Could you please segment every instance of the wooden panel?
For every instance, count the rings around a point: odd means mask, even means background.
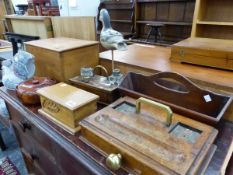
[[[62,57],[65,58],[64,63],[63,61],[65,69],[64,70],[64,76],[66,80],[67,80],[78,75],[80,75],[80,69],[83,67],[95,67],[99,62],[98,55],[99,49],[98,45],[92,45],[94,46],[90,46],[82,48],[79,50],[74,50],[67,52],[62,53]],[[88,61],[87,59],[88,57]]]
[[[233,1],[231,0],[220,0],[222,1],[216,0],[201,0],[207,2],[201,2],[207,4],[203,15],[201,19],[200,20],[214,21],[218,21],[233,22],[233,15],[231,15],[232,13]]]
[[[43,133],[38,130],[35,126],[28,121],[22,115],[22,114],[18,112],[20,111],[12,110],[12,106],[8,105],[8,107],[11,112],[12,119],[14,128],[16,131],[17,138],[20,144],[20,147],[23,148],[23,152],[28,160],[31,164],[32,167],[31,171],[35,172],[40,171],[40,173],[45,174],[54,174],[58,173],[55,163],[55,159],[53,155],[55,154],[54,148],[54,142],[51,142],[51,139]],[[27,129],[23,130],[22,126],[22,122],[26,122],[27,121]],[[35,164],[39,165],[39,167],[35,166]]]
[[[193,24],[192,33],[192,37],[214,38],[221,39],[232,39],[233,37],[233,20],[232,11],[233,1],[229,0],[224,0],[220,1],[216,0],[197,0],[196,6],[195,7],[195,11]]]
[[[197,25],[196,36],[197,37],[209,38],[222,39],[233,39],[233,27],[231,26],[227,26],[211,25]]]
[[[39,36],[42,39],[49,38],[53,37],[52,26],[51,21],[49,17],[31,16],[19,16],[9,15],[5,17],[8,22],[8,27],[10,27],[10,32],[12,32],[20,34],[35,36]]]
[[[165,2],[163,3],[158,3],[157,6],[157,15],[156,20],[161,21],[168,21],[169,17],[169,2]]]
[[[132,16],[132,11],[128,10],[130,11],[123,10],[119,12],[119,10],[116,10],[112,9],[114,10],[109,10],[110,19],[113,20],[131,20]]]
[[[54,37],[65,37],[81,39],[90,40],[96,40],[96,29],[95,18],[93,17],[51,17],[54,35]]]
[[[187,4],[183,3],[176,2],[172,2],[170,3],[169,12],[169,21],[182,21],[184,20],[185,6]]]
[[[149,20],[147,21],[151,20],[151,21],[156,19],[156,3],[146,3],[144,4],[140,4],[140,13],[139,11],[140,15],[139,16],[140,20]]]
[[[55,51],[46,50],[46,51],[42,48],[26,45],[26,50],[34,55],[36,59],[35,58],[36,71],[35,75],[44,77],[48,76],[54,79],[59,80],[63,80],[64,78],[63,72],[61,70],[62,64],[59,57],[60,57],[59,53],[53,52]]]
[[[186,4],[185,11],[184,21],[191,22],[192,22],[193,18],[193,14],[195,6],[195,2],[191,2],[193,1],[189,2],[189,0]]]
[[[130,33],[132,28],[132,24],[130,23],[125,23],[111,22],[112,28],[118,31],[125,32],[129,32]]]
[[[79,162],[81,161],[75,156],[77,155],[76,152],[74,152],[71,154],[66,151],[63,147],[64,147],[64,145],[62,146],[57,146],[56,151],[57,151],[56,158],[58,160],[57,162],[57,166],[60,170],[62,175],[96,175],[96,174],[100,175],[102,174],[94,173],[93,172],[93,171],[89,170],[92,168],[85,165],[84,166],[83,162]],[[62,158],[61,156],[62,154]]]

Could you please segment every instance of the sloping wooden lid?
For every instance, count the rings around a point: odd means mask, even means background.
[[[233,52],[233,41],[231,40],[221,39],[203,38],[188,38],[188,39],[181,41],[173,45],[176,46],[185,47],[190,48],[203,49],[207,51],[211,51],[228,52]],[[223,54],[225,54],[224,52]]]
[[[140,115],[126,110],[128,112],[117,111],[115,108],[122,104],[127,104],[135,105],[135,100],[129,97],[125,97],[121,99],[84,119],[80,123],[81,129],[83,136],[105,152],[110,154],[114,149],[115,153],[122,153],[123,155],[124,163],[135,168],[139,165],[134,161],[139,161],[142,167],[144,165],[149,167],[159,174],[188,174],[197,169],[215,138],[217,134],[217,130],[212,127],[174,113],[173,116],[173,123],[171,127],[166,127],[164,124],[164,111],[144,105]],[[123,111],[129,107],[120,107],[124,110]],[[195,134],[197,137],[194,139]]]
[[[61,52],[74,49],[79,48],[85,47],[98,44],[98,42],[96,41],[83,40],[71,38],[60,37],[62,38],[52,38],[37,40],[26,42],[24,43],[27,45],[35,46],[38,47],[54,51],[59,52]]]
[[[55,102],[71,110],[74,110],[83,106],[99,98],[100,97],[96,95],[69,85],[62,82],[55,85],[39,89],[37,92],[38,94]]]

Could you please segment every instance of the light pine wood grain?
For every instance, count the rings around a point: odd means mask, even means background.
[[[10,32],[27,35],[34,36],[39,36],[41,40],[42,39],[49,38],[53,37],[52,25],[50,17],[34,16],[21,16],[11,15],[7,15],[6,18],[8,27],[9,27]]]
[[[26,42],[26,50],[33,54],[35,56],[36,72],[36,76],[47,76],[52,78],[58,81],[68,82],[70,78],[80,75],[80,71],[81,67],[95,67],[99,62],[98,54],[99,48],[98,42],[94,41],[81,40],[77,39],[69,38],[49,38],[51,39],[38,40],[34,41]]]
[[[54,34],[54,37],[65,37],[81,39],[88,40],[96,40],[96,30],[95,17],[52,17],[52,22]]]

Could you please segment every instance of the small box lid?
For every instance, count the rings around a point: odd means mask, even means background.
[[[83,40],[79,39],[69,38],[62,37],[58,38],[53,38],[43,39],[26,42],[25,43],[26,45],[35,46],[37,47],[46,49],[58,52],[61,52],[71,50],[73,49],[85,47],[98,44],[98,42],[96,41]]]
[[[70,85],[61,82],[61,83],[47,87],[39,89],[37,92],[38,94],[55,102],[71,110],[74,110],[83,106],[95,100],[98,100],[99,96],[96,95]]]

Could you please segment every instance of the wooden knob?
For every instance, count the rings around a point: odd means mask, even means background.
[[[106,159],[106,163],[107,167],[111,169],[112,170],[118,170],[121,166],[121,161],[122,157],[121,154],[110,154]]]

